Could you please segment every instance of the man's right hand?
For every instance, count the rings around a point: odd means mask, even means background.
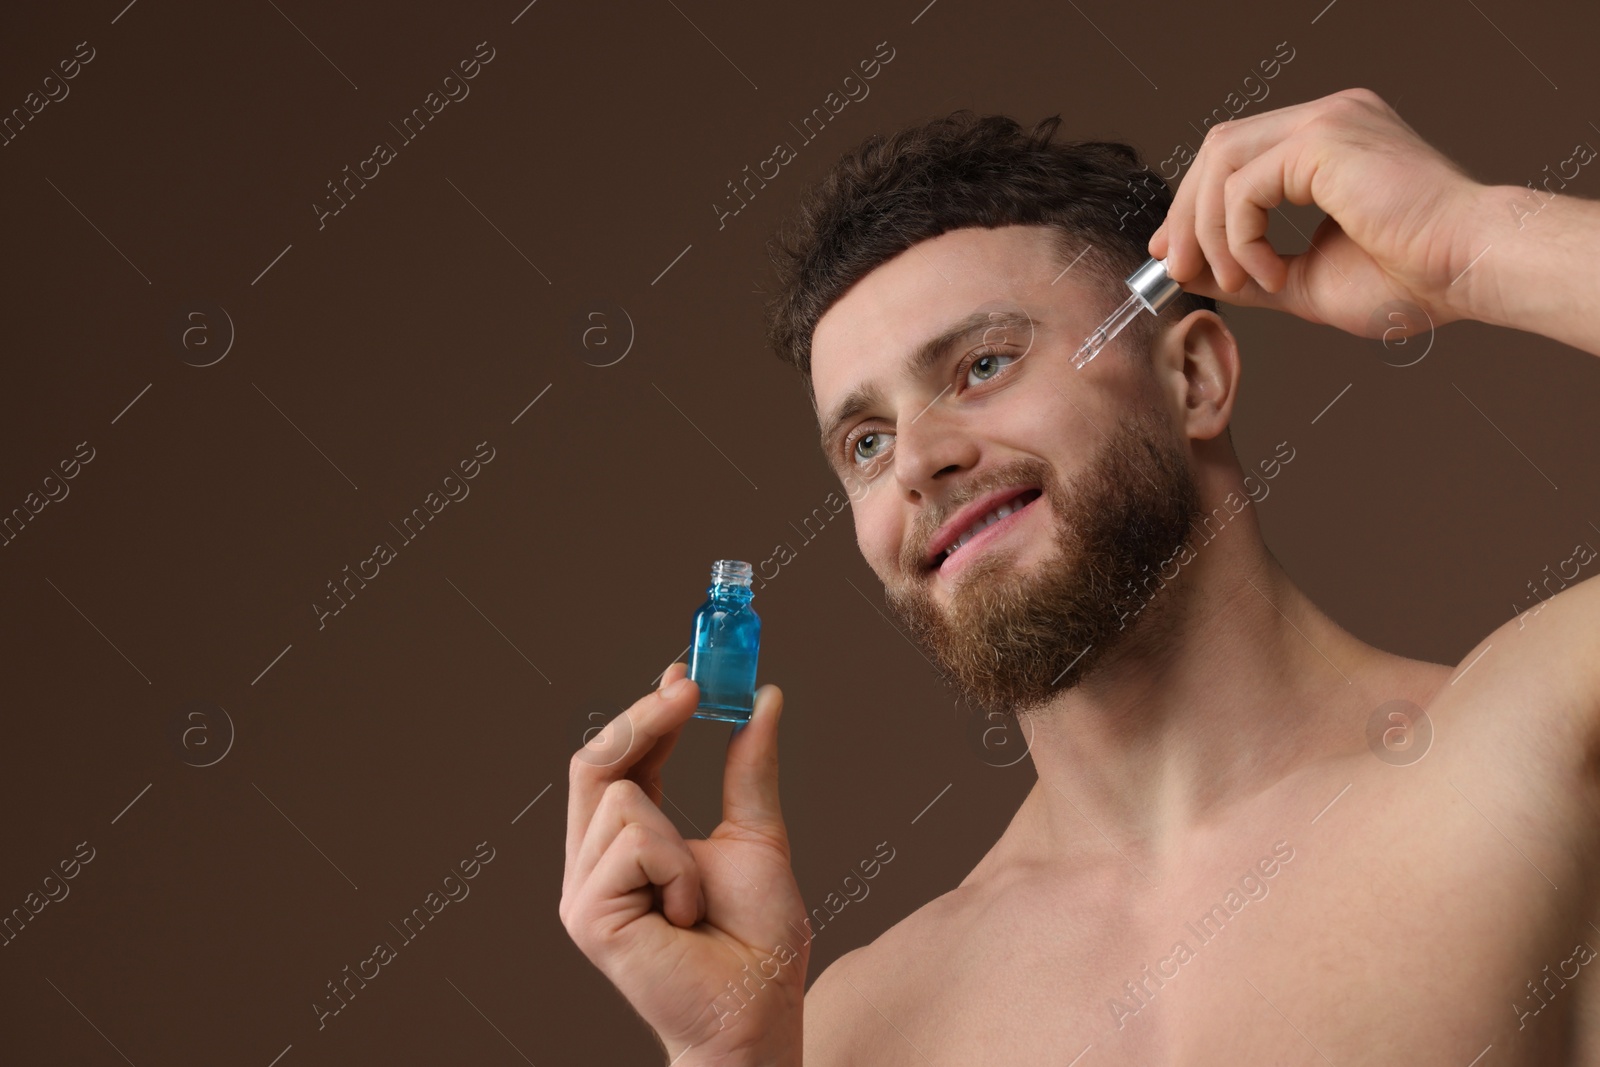
[[[705,840],[685,841],[661,809],[660,770],[698,703],[698,686],[685,678],[687,666],[676,662],[663,674],[661,688],[636,702],[578,751],[571,760],[566,862],[559,916],[572,939],[655,1031],[672,1063],[689,1064],[800,1064],[804,989],[809,949],[794,932],[805,929],[806,913],[793,872],[787,833],[779,807],[777,735],[783,693],[773,684],[760,687],[751,721],[736,728],[728,746],[723,787],[723,820]]]

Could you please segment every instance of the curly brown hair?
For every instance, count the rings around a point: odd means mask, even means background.
[[[765,308],[767,341],[782,360],[802,373],[814,404],[810,374],[812,333],[821,317],[856,281],[915,244],[956,228],[1029,224],[1051,226],[1058,260],[1064,268],[1081,254],[1093,280],[1108,295],[1107,313],[1128,295],[1122,280],[1148,257],[1147,242],[1171,205],[1172,192],[1126,143],[1093,141],[1052,142],[1061,116],[1050,116],[1028,131],[1004,115],[982,116],[963,108],[945,117],[907,126],[887,135],[875,133],[842,156],[825,175],[803,193],[797,209],[766,243],[777,273],[777,289]],[[1215,300],[1183,292],[1162,315],[1170,322],[1198,309],[1217,311]],[[1131,327],[1140,350],[1147,349],[1160,324],[1141,314]]]

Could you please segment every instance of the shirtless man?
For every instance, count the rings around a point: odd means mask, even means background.
[[[659,772],[698,698],[682,664],[572,758],[562,921],[576,943],[629,1000],[679,1065],[832,1065],[1423,1064],[1450,1067],[1600,1063],[1600,760],[1600,583],[1545,586],[1540,605],[1489,634],[1454,667],[1401,658],[1362,643],[1315,607],[1267,551],[1245,497],[1262,475],[1240,463],[1226,434],[1241,375],[1235,337],[1206,307],[1144,318],[1079,370],[1071,357],[1106,312],[1124,271],[1095,254],[1071,270],[1067,251],[1117,240],[1092,211],[1062,245],[1045,224],[970,224],[912,237],[841,290],[781,304],[773,337],[805,356],[832,467],[872,487],[852,502],[858,544],[907,628],[972,702],[1023,716],[1038,780],[998,842],[958,886],[834,963],[805,991],[808,944],[778,796],[776,736],[783,695],[769,683],[727,748],[723,821],[707,840],[683,840],[660,808]],[[1147,246],[1189,294],[1288,312],[1367,336],[1374,309],[1403,300],[1439,325],[1466,318],[1527,330],[1600,355],[1600,204],[1469,179],[1368,90],[1352,90],[1213,127]],[[1286,199],[1328,213],[1308,253],[1283,258],[1265,241],[1269,210]],[[946,559],[941,550],[1000,501],[1017,509]],[[883,194],[894,141],[860,164]],[[979,326],[937,348],[923,345],[976,311]],[[876,250],[893,235],[888,224],[846,231]],[[801,234],[797,259],[844,247]],[[1009,202],[997,194],[977,201],[1003,216]],[[824,235],[839,214],[805,216]]]

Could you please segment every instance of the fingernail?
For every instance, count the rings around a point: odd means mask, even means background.
[[[665,699],[671,699],[681,694],[687,681],[687,677],[682,677],[662,687],[659,691],[660,696]]]

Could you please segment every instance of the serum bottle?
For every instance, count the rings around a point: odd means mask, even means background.
[[[761,622],[750,606],[752,566],[747,562],[721,559],[713,564],[707,601],[696,611],[687,677],[697,683],[701,698],[693,717],[745,724],[752,714]]]

